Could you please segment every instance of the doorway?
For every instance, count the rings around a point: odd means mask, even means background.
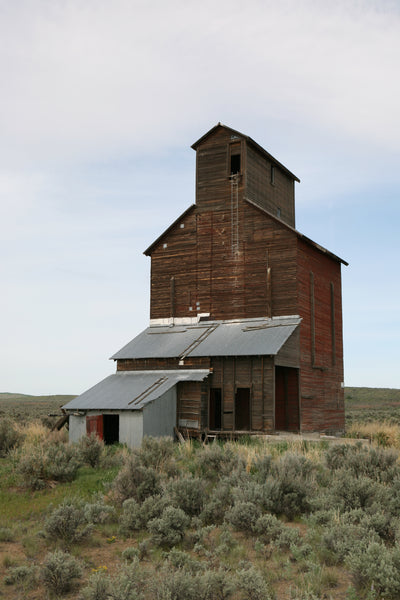
[[[241,431],[246,430],[250,430],[250,388],[237,388],[235,396],[235,429]]]
[[[299,386],[298,369],[294,368],[277,366],[275,369],[275,429],[283,431],[299,431],[300,427],[299,400]]]
[[[222,399],[221,388],[211,388],[210,391],[209,414],[209,430],[220,430],[222,423],[221,415],[222,409]]]
[[[119,442],[119,415],[111,414],[104,414],[103,417],[103,435],[104,443],[108,445],[114,444]]]

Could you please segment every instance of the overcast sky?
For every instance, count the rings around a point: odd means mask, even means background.
[[[345,385],[400,388],[399,234],[400,154],[400,5],[399,1],[228,0],[176,1],[126,0],[0,0],[0,340],[0,392],[79,394],[116,369],[109,357],[149,324],[149,259],[141,253],[194,199],[195,152],[189,146],[219,121],[252,137],[302,180],[296,187],[297,229],[351,263],[343,269]]]

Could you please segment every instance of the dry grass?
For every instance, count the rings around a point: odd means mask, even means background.
[[[369,439],[373,443],[380,446],[400,448],[400,426],[387,421],[373,421],[375,422],[363,423],[355,422],[347,429],[346,434],[348,437]]]

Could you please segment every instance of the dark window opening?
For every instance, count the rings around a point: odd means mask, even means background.
[[[275,183],[275,168],[272,164],[271,166],[270,177],[270,182],[273,186]]]
[[[298,370],[294,368],[275,366],[275,430],[298,431],[300,426],[299,403]]]
[[[108,445],[114,444],[119,442],[119,415],[104,414],[103,417],[103,435],[104,443]]]
[[[232,175],[239,173],[240,173],[241,162],[241,158],[240,154],[233,154],[235,155],[231,155],[231,168],[230,170]]]
[[[235,429],[239,431],[248,430],[250,429],[250,388],[237,388],[235,398]]]
[[[222,411],[222,399],[221,388],[211,388],[210,391],[209,417],[209,428],[212,430],[217,430],[221,429],[222,423],[221,415]]]

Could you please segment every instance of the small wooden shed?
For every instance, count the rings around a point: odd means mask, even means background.
[[[140,443],[142,434],[162,435],[179,427],[198,435],[210,431],[220,435],[273,432],[279,430],[339,433],[344,430],[344,414],[341,267],[346,262],[296,230],[294,188],[298,178],[249,137],[218,123],[192,146],[196,153],[196,201],[163,232],[144,253],[151,258],[150,326],[112,357],[117,362],[116,383],[121,375],[126,375],[126,403],[118,404],[117,386],[111,389],[108,378],[64,407],[76,415],[69,424],[73,440],[92,428],[101,434],[101,427],[94,418],[103,415],[103,434],[110,410],[119,412],[119,440],[133,445]],[[140,434],[125,432],[139,429],[130,424],[139,412],[141,416]],[[166,380],[175,403],[164,398]],[[150,376],[146,390],[138,385],[146,373]],[[108,399],[108,409],[99,401],[104,393]]]

